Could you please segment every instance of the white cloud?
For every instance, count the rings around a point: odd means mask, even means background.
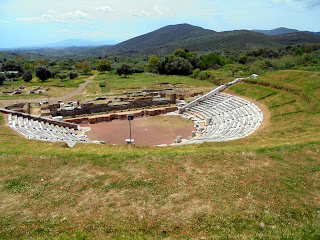
[[[49,22],[68,23],[90,23],[89,19],[91,18],[88,14],[78,10],[72,12],[68,12],[60,14],[53,10],[48,10],[47,13],[43,14],[40,16],[33,17],[17,18],[18,21],[31,22],[40,22],[44,23]]]
[[[138,17],[142,17],[159,16],[167,16],[169,17],[174,16],[174,12],[170,9],[166,7],[162,7],[157,5],[153,6],[149,6],[151,7],[147,9],[149,10],[142,9],[138,9],[134,8],[129,9],[129,13],[133,16]]]
[[[170,9],[166,7],[161,7],[157,5],[153,7],[153,11],[158,15],[163,16],[173,16],[174,14],[174,12]]]
[[[107,6],[101,6],[96,8],[97,11],[101,11],[108,14],[108,13],[112,13],[113,11],[113,9],[111,7]]]
[[[144,10],[138,10],[134,8],[130,9],[129,8],[129,12],[132,16],[139,17],[146,17],[151,16],[151,13],[148,12]]]

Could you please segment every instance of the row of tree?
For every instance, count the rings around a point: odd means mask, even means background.
[[[284,69],[289,69],[297,66],[314,65],[320,64],[320,44],[310,44],[308,45],[298,45],[275,48],[267,48],[253,49],[246,51],[234,51],[230,50],[220,51],[216,51],[210,54],[198,55],[187,50],[178,49],[168,56],[158,56],[154,55],[146,58],[133,58],[121,56],[113,57],[104,56],[102,57],[92,57],[84,59],[77,58],[59,59],[57,58],[29,60],[17,55],[15,59],[1,58],[0,52],[0,70],[6,73],[6,78],[15,78],[22,77],[26,81],[30,81],[33,76],[37,76],[42,82],[50,78],[59,78],[62,80],[68,77],[72,79],[78,76],[79,73],[88,74],[93,70],[97,70],[101,72],[112,71],[116,74],[126,76],[134,73],[147,71],[159,74],[176,75],[183,75],[202,76],[198,78],[205,78],[206,73],[200,74],[203,71],[210,69],[218,69],[225,66],[230,69],[231,73],[233,74],[240,69],[244,69],[254,72]],[[15,70],[17,74],[10,72]]]

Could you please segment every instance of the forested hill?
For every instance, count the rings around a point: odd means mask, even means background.
[[[171,43],[175,43],[179,44],[182,41],[191,39],[196,38],[210,36],[216,33],[215,31],[211,30],[204,29],[200,27],[194,26],[187,24],[179,24],[177,25],[171,25],[164,27],[152,32],[139,36],[118,44],[112,47],[109,51],[118,52],[128,52],[141,51],[147,49],[154,48],[158,48],[166,45]]]
[[[113,46],[107,47],[100,47],[88,49],[83,52],[87,55],[92,55],[93,51],[96,54],[100,52],[100,55],[114,55],[149,54],[166,55],[173,52],[177,48],[187,49],[190,51],[203,53],[209,51],[230,49],[231,50],[246,50],[251,48],[268,47],[279,47],[280,45],[284,45],[304,43],[311,43],[320,42],[320,36],[313,34],[300,32],[284,34],[280,35],[270,36],[252,31],[244,30],[218,32],[187,24],[179,24],[164,27],[154,31],[128,40]]]

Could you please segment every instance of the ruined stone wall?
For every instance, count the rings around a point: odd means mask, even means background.
[[[80,108],[76,108],[72,110],[62,110],[54,109],[50,111],[52,116],[69,116],[84,115],[88,114],[97,113],[109,112],[118,111],[136,108],[143,108],[152,106],[161,105],[175,104],[175,99],[157,99],[153,101],[137,101],[125,103],[117,104],[118,105],[100,104],[95,104],[91,103],[87,104],[82,104],[81,103]]]
[[[93,124],[101,122],[116,120],[127,120],[128,116],[128,113],[113,113],[108,115],[100,116],[82,117],[80,118],[68,119],[65,121],[78,124],[83,123],[88,123]],[[178,109],[175,105],[174,107],[169,107],[157,109],[151,109],[131,112],[130,114],[133,114],[135,118],[139,117],[148,116],[154,116],[162,114],[165,114],[170,112],[175,111]]]

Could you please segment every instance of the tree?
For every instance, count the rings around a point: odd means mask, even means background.
[[[50,70],[48,69],[47,68],[47,67],[43,65],[40,65],[36,67],[36,76],[42,81],[44,81],[51,77],[51,75],[52,75]]]
[[[92,70],[88,62],[86,61],[82,63],[77,63],[76,66],[77,69],[81,71],[83,71],[84,74],[87,74],[92,71]]]
[[[65,74],[58,74],[57,77],[58,77],[62,80],[61,81],[63,81],[63,79],[67,78],[67,75]]]
[[[230,70],[232,73],[232,77],[234,77],[235,73],[239,71],[239,70],[236,66],[232,66],[231,65]]]
[[[160,58],[158,56],[154,55],[152,55],[149,59],[149,61],[147,65],[148,70],[151,72],[158,73],[159,71],[159,66]]]
[[[110,71],[112,68],[110,62],[105,60],[100,60],[96,68],[98,68],[96,69],[100,72]]]
[[[189,75],[192,73],[193,69],[193,68],[189,61],[180,57],[176,57],[174,58],[168,59],[168,63],[165,66],[166,73],[172,75]]]
[[[30,82],[31,81],[33,77],[31,71],[29,70],[23,74],[23,80],[26,82]]]
[[[72,79],[77,78],[78,77],[78,73],[74,72],[69,72],[69,78]]]
[[[248,56],[244,55],[240,57],[238,61],[240,64],[245,64],[247,60],[247,57]]]
[[[86,61],[82,63],[82,71],[85,73],[83,74],[87,74],[92,71],[92,70],[88,62]]]
[[[6,78],[6,76],[4,74],[0,74],[0,85],[2,85]]]
[[[173,54],[176,58],[177,57],[186,58],[186,52],[182,49],[176,49]]]
[[[124,75],[125,75],[126,78],[127,76],[128,75],[132,75],[133,71],[133,70],[132,66],[131,66],[127,64],[123,64],[117,68],[116,71],[116,72],[119,76]]]
[[[12,61],[8,61],[3,64],[2,69],[4,72],[9,71],[18,71],[21,75],[23,71],[23,65],[21,63],[11,60]]]

